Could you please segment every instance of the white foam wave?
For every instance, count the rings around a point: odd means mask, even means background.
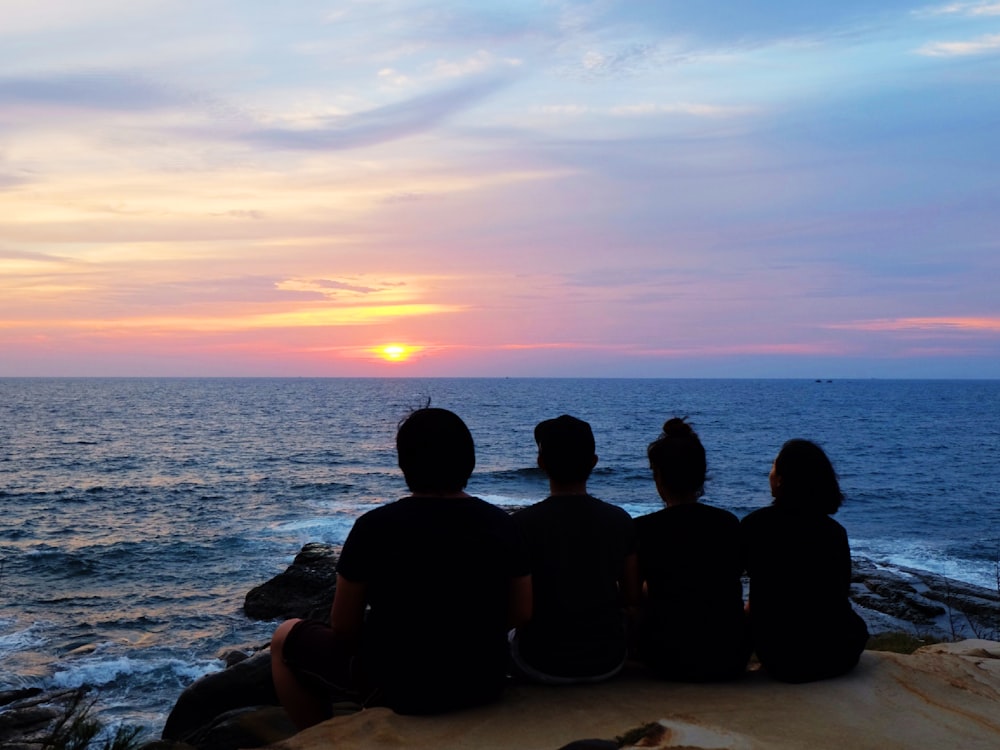
[[[126,656],[100,657],[83,659],[70,665],[65,665],[54,673],[51,678],[52,686],[60,688],[77,688],[85,685],[97,687],[108,685],[125,678],[132,682],[138,677],[158,673],[168,672],[185,682],[193,681],[205,675],[221,670],[225,664],[218,660],[185,661],[172,658],[143,660]]]
[[[995,590],[997,583],[996,562],[962,559],[949,555],[938,545],[932,543],[904,542],[882,539],[873,540],[859,539],[851,539],[851,547],[853,552],[893,566],[923,570],[967,583]]]
[[[0,632],[0,657],[44,645],[45,639],[41,633],[45,626],[43,622],[35,622],[25,628],[8,632]],[[15,619],[2,619],[0,623],[0,631],[5,631],[18,625]]]
[[[385,503],[379,502],[367,504],[355,504],[347,508],[331,508],[329,515],[311,517],[277,524],[271,528],[278,533],[296,535],[301,542],[322,541],[334,544],[342,544],[359,516],[370,510],[379,507]]]

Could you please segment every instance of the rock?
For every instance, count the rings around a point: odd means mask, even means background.
[[[903,567],[886,568],[867,558],[853,558],[853,584],[851,598],[862,608],[889,616],[895,620],[897,629],[912,630],[938,638],[955,640],[959,638],[976,637],[1000,638],[1000,593],[925,571]],[[873,632],[885,629],[876,627]]]
[[[167,718],[161,737],[165,740],[179,741],[198,746],[192,739],[198,736],[224,714],[233,710],[278,705],[278,700],[271,679],[270,651],[263,651],[222,671],[206,675],[185,689]]]
[[[911,655],[865,652],[857,669],[842,678],[795,686],[770,680],[763,672],[750,673],[743,681],[715,684],[687,684],[658,681],[635,667],[608,683],[567,687],[516,686],[497,704],[439,717],[405,717],[379,707],[325,722],[276,744],[273,750],[373,750],[405,747],[411,750],[472,747],[482,750],[581,748],[611,748],[611,738],[624,738],[623,747],[789,750],[848,747],[854,750],[883,750],[887,748],[989,750],[1000,747],[1000,643],[985,640],[929,646]],[[605,738],[601,740],[579,741],[580,737]]]
[[[284,710],[277,706],[265,706],[261,707],[245,707],[223,713],[206,726],[200,728],[188,738],[187,742],[198,750],[236,750],[242,748],[256,748],[265,746],[292,736],[298,731]]]
[[[231,667],[238,663],[250,658],[253,654],[266,648],[266,644],[252,649],[236,648],[228,649],[219,654],[217,658],[223,662],[227,668]]]
[[[35,687],[30,688],[22,688],[10,690],[0,691],[0,707],[6,706],[15,702],[36,697],[42,693],[42,689]]]
[[[0,746],[6,750],[39,750],[52,746],[52,740],[64,717],[81,705],[86,689],[61,690],[46,692],[36,688],[0,692]]]
[[[183,692],[162,730],[164,746],[145,750],[178,750],[191,747],[201,750],[256,747],[280,740],[295,731],[278,705],[271,681],[269,651],[242,646],[221,654],[229,668],[200,679]],[[1000,614],[1000,601],[994,593],[921,571],[887,568],[865,558],[855,558],[852,597],[874,633],[894,629],[946,638],[956,630],[948,624],[973,617],[977,623]],[[313,543],[304,546],[287,570],[246,594],[245,608],[248,618],[273,620],[300,617],[327,619],[335,590],[337,549],[331,545]],[[708,747],[712,741],[726,747],[740,747],[745,738],[728,735],[721,729],[675,721],[676,715],[665,707],[659,715],[646,715],[649,725],[638,727],[647,734],[636,734],[638,722],[626,722],[616,729],[632,731],[626,739],[653,747],[671,747],[680,742],[696,742],[692,747]],[[602,737],[589,731],[580,731],[544,746],[524,738],[527,747],[558,747],[572,743],[574,750],[618,746],[617,735],[605,735],[608,739],[581,740],[580,737]],[[613,703],[635,686],[630,681],[612,689],[608,699]],[[714,685],[703,697],[710,704],[731,688]],[[640,692],[664,691],[664,683],[643,683]],[[378,714],[365,710],[365,719],[353,718],[349,721],[364,723]],[[514,689],[515,702],[519,693],[532,694],[532,688],[523,687]],[[758,684],[762,678],[752,674],[745,682],[750,685]],[[501,738],[511,727],[496,726]],[[524,710],[535,712],[534,696]],[[512,726],[517,723],[513,715],[507,716]],[[487,711],[508,711],[501,706]],[[565,695],[578,695],[573,687]],[[364,746],[359,733],[357,747]],[[875,660],[896,658],[873,656]]]
[[[282,573],[250,591],[245,597],[244,610],[247,617],[256,620],[282,620],[292,618],[309,618],[327,621],[334,596],[336,584],[337,547],[321,543],[310,543],[305,545],[288,568]]]

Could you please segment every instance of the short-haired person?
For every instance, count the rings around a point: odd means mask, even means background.
[[[532,681],[551,684],[600,681],[618,674],[628,657],[624,608],[638,603],[636,543],[633,521],[626,511],[587,494],[587,480],[597,460],[593,433],[588,423],[567,415],[538,423],[533,434],[538,448],[537,463],[547,476],[551,493],[547,499],[516,512],[513,517],[527,544],[531,563],[534,606],[531,620],[517,629],[511,640],[511,654],[518,676]]]
[[[382,705],[404,714],[437,713],[490,702],[500,696],[507,675],[509,629],[531,617],[531,580],[524,546],[509,514],[463,491],[475,465],[474,443],[468,428],[457,415],[444,409],[426,408],[414,411],[398,427],[396,442],[399,463],[411,495],[368,512],[356,520],[337,563],[337,585],[329,625],[309,620],[290,620],[279,626],[272,639],[272,673],[278,697],[296,725],[303,729],[332,716],[331,702],[350,698],[366,706]]]
[[[639,541],[639,569],[645,592],[639,638],[639,657],[663,678],[689,681],[729,680],[745,674],[750,648],[743,600],[740,522],[732,512],[698,502],[706,481],[706,452],[697,434],[683,418],[670,418],[663,426],[661,434],[646,449],[657,490],[666,507],[635,520]]]
[[[796,439],[785,442],[774,462],[769,479],[773,503],[746,516],[741,523],[744,564],[750,579],[748,610],[754,649],[765,671],[776,679],[795,684],[838,676],[851,670],[858,662],[868,638],[867,626],[850,605],[851,560],[847,534],[843,527],[830,517],[840,508],[843,498],[834,469],[823,449],[808,440]]]

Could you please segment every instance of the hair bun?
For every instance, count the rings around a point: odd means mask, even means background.
[[[662,429],[664,435],[670,437],[683,437],[692,435],[694,432],[690,425],[685,421],[686,417],[679,418],[673,417],[665,422]]]

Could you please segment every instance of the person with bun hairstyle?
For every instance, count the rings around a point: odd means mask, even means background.
[[[661,435],[648,446],[647,453],[657,490],[666,507],[636,519],[639,542],[639,568],[645,594],[638,636],[638,657],[661,676],[670,679],[701,682],[734,679],[745,673],[750,651],[742,594],[739,519],[729,511],[697,502],[703,493],[707,467],[706,452],[697,434],[683,418],[670,418],[663,426]]]
[[[793,684],[835,677],[847,673],[856,666],[869,636],[865,623],[850,605],[851,557],[845,528],[831,518],[844,500],[832,463],[819,445],[804,439],[792,439],[783,445],[771,468],[769,480],[773,503],[746,516],[741,523],[743,558],[750,581],[748,608],[753,647],[764,669],[773,678]]]

